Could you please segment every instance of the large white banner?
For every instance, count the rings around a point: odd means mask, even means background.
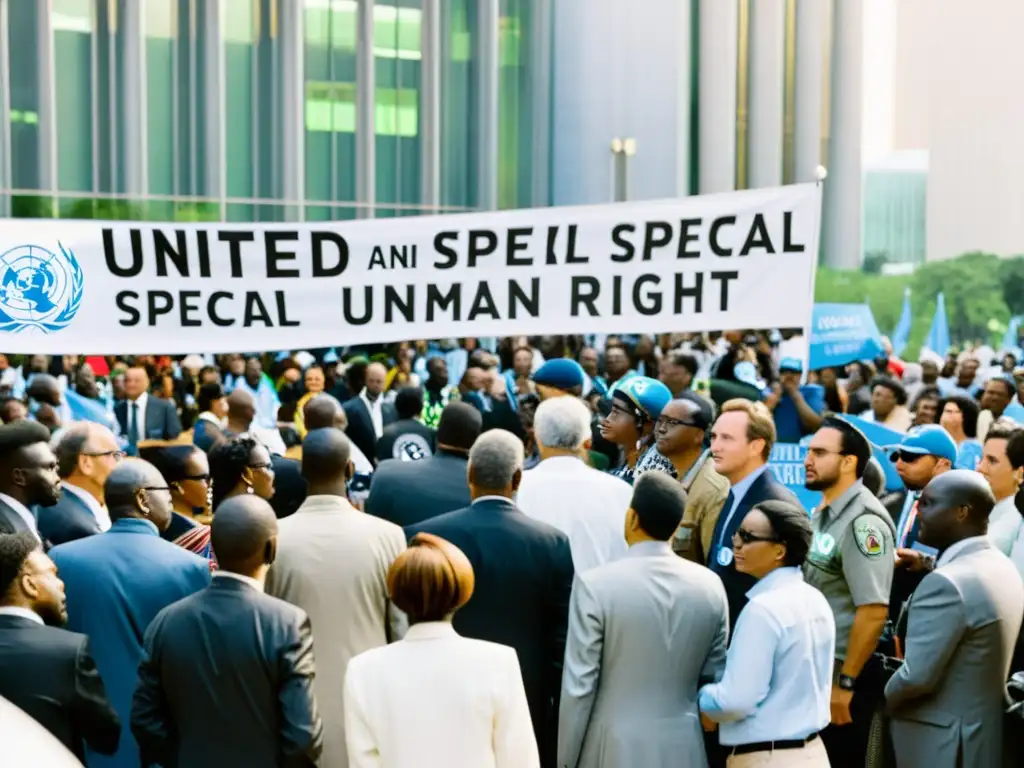
[[[247,224],[0,220],[0,351],[11,353],[126,354],[254,351],[319,347],[425,338],[523,334],[638,333],[805,326],[811,316],[820,213],[820,186],[812,184],[664,201],[328,223]]]

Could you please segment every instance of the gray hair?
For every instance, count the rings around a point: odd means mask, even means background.
[[[469,454],[469,465],[475,485],[480,488],[491,490],[501,489],[510,485],[516,472],[522,469],[524,461],[524,446],[521,440],[509,431],[496,429],[485,432],[474,443]]]
[[[580,400],[574,397],[565,396],[547,399],[538,406],[534,419],[534,431],[537,442],[546,448],[573,451],[579,451],[591,435],[591,413],[587,406]]]

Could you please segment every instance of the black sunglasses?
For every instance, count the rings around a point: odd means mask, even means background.
[[[906,451],[896,451],[892,457],[894,461],[901,461],[905,463],[914,463],[928,454],[915,453]]]
[[[758,542],[773,543],[781,543],[777,537],[763,537],[752,533],[741,527],[734,534],[733,539],[738,540],[744,545]]]

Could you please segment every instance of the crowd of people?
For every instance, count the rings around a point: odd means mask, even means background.
[[[1024,379],[1014,351],[999,359],[980,348],[911,364],[894,357],[805,373],[798,332],[438,340],[380,347],[242,356],[0,359],[0,702],[20,708],[65,748],[66,764],[103,768],[236,766],[594,768],[678,766],[994,766],[1019,764],[1019,728],[1005,728],[1007,679],[1024,665],[1019,639],[1024,611]],[[805,446],[805,485],[822,499],[809,510],[770,471],[771,450],[782,441]],[[62,765],[38,730],[4,728],[0,739],[41,765]],[[859,425],[870,421],[897,434],[894,445],[874,446]]]

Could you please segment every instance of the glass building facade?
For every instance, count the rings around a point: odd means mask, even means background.
[[[252,221],[331,220],[546,205],[551,201],[547,182],[552,0],[0,0],[0,216]]]

